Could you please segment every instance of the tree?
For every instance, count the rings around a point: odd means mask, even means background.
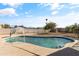
[[[76,22],[75,24],[65,27],[66,32],[68,32],[75,33],[77,28],[79,27],[79,26]]]
[[[47,23],[44,28],[46,30],[50,30],[51,31],[55,30],[56,24],[57,23],[51,22],[49,23]]]
[[[75,24],[65,27],[66,32],[71,33],[73,33],[77,35],[78,38],[79,36],[79,24],[75,23]]]
[[[66,26],[65,29],[66,32],[70,32],[70,27],[68,26]]]
[[[19,26],[15,25],[14,28],[17,28]]]
[[[10,25],[8,24],[1,24],[1,27],[4,28],[10,28]]]

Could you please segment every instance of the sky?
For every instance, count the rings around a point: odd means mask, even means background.
[[[45,21],[46,23],[45,19],[48,19],[48,22],[55,22],[57,25],[57,27],[64,27],[72,24],[77,23],[79,24],[79,4],[77,3],[78,4],[70,3],[0,3],[0,24],[4,24],[7,23],[5,24],[16,25],[23,25],[27,27],[41,27],[45,26]]]

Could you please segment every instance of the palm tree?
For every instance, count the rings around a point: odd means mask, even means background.
[[[48,19],[44,19],[46,20],[46,25],[48,20]]]

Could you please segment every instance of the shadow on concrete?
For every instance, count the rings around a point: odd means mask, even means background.
[[[79,51],[76,50],[72,48],[67,47],[69,48],[65,48],[54,53],[47,55],[50,56],[79,56]]]

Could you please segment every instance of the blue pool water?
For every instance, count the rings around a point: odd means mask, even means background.
[[[74,42],[75,41],[69,38],[61,37],[40,37],[26,36],[18,36],[16,37],[6,38],[6,40],[5,38],[6,42],[11,42],[9,43],[16,42],[22,42],[29,43],[40,46],[50,48],[60,48],[64,47],[65,44],[70,42]]]

